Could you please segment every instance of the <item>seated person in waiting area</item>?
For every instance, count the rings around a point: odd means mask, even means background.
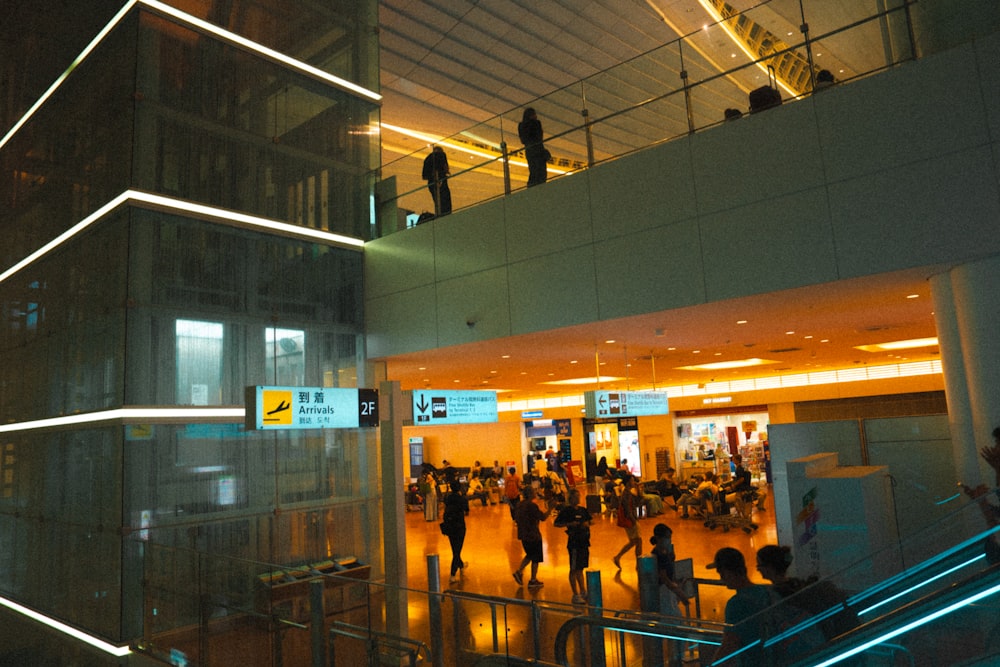
[[[676,503],[676,508],[682,511],[681,518],[689,518],[690,514],[689,510],[693,507],[696,514],[700,514],[700,509],[703,503],[702,499],[697,494],[697,487],[702,483],[703,479],[700,475],[695,475],[688,481],[686,489]]]
[[[481,502],[483,506],[490,504],[490,500],[489,495],[478,476],[470,478],[468,485],[467,494],[469,499],[474,499],[478,498]]]
[[[756,502],[758,510],[764,510],[764,502],[767,497],[767,491],[751,484],[751,473],[742,465],[742,456],[738,454],[732,457],[732,461],[735,467],[731,489],[731,494],[726,497],[727,504],[734,504],[739,500],[747,500],[751,502]]]
[[[664,501],[671,497],[676,510],[678,501],[684,493],[674,478],[676,472],[674,468],[668,467],[655,484],[657,492]]]

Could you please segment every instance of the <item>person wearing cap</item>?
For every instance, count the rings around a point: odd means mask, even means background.
[[[679,616],[678,601],[689,609],[689,598],[675,579],[675,553],[672,541],[672,531],[669,526],[663,523],[659,523],[654,528],[650,541],[653,545],[652,554],[656,559],[661,598],[660,613]]]
[[[713,562],[705,567],[717,571],[722,582],[736,593],[726,603],[724,620],[728,627],[724,630],[722,641],[716,652],[713,664],[752,666],[764,664],[764,655],[759,645],[744,651],[732,659],[719,662],[739,650],[763,639],[765,618],[761,612],[774,604],[775,599],[768,586],[751,583],[743,554],[734,548],[724,547],[716,552]]]
[[[764,545],[756,553],[757,569],[763,578],[771,582],[772,589],[783,599],[788,598],[790,602],[785,605],[800,610],[798,621],[821,614],[826,617],[817,625],[822,637],[804,635],[798,639],[810,645],[818,645],[825,639],[831,639],[856,627],[860,623],[856,613],[847,604],[847,595],[830,581],[818,579],[816,575],[811,576],[805,580],[789,576],[788,571],[793,559],[791,550],[788,546],[772,545]],[[809,589],[806,593],[798,594],[804,589]],[[832,613],[834,609],[840,608],[840,612]]]

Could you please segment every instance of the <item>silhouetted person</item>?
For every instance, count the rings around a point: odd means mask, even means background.
[[[827,88],[835,84],[835,79],[832,73],[826,69],[821,69],[816,75],[814,87],[814,91],[822,90],[822,89]]]
[[[530,107],[524,110],[522,120],[518,126],[518,134],[525,150],[525,157],[528,164],[529,172],[527,186],[531,187],[545,182],[547,178],[547,163],[550,158],[550,153],[543,145],[543,132],[541,124],[534,109]]]
[[[448,183],[450,172],[447,156],[440,146],[433,146],[432,152],[425,159],[423,165],[422,178],[428,182],[428,188],[434,201],[435,215],[440,216],[449,214],[452,210],[452,205],[450,189]]]

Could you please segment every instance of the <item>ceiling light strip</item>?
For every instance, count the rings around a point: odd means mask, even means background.
[[[35,611],[6,598],[0,597],[0,605],[40,623],[88,644],[93,647],[117,657],[127,656],[132,653],[129,646],[116,646],[82,631]]]
[[[374,102],[381,102],[383,96],[379,94],[313,66],[255,42],[157,0],[138,0],[140,4],[158,13],[171,17],[180,22],[214,35],[227,42],[263,56],[269,59],[289,66],[303,73],[331,84],[341,89],[363,96]]]
[[[96,424],[106,422],[120,422],[145,423],[151,421],[170,421],[203,422],[207,420],[215,421],[221,419],[242,422],[245,418],[245,407],[186,408],[123,408],[0,425],[0,433],[21,432],[75,425]]]
[[[690,384],[662,388],[669,398],[697,397],[713,394],[722,394],[856,382],[942,374],[940,360],[915,362],[777,376],[700,384]],[[498,402],[498,411],[505,412],[560,407],[552,404],[555,399],[547,398],[505,402]],[[571,407],[584,404],[582,395],[563,397],[563,407]]]
[[[121,21],[135,5],[138,0],[129,0],[83,50],[69,66],[22,116],[0,140],[0,148],[1,150],[21,128],[55,92],[76,68]]]

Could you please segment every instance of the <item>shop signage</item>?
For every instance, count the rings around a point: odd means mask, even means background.
[[[378,425],[378,392],[372,389],[318,387],[257,386],[246,388],[246,429],[252,430],[342,428],[374,427]]]
[[[413,420],[415,425],[436,425],[498,422],[497,396],[495,391],[471,390],[412,390]]]
[[[660,415],[669,414],[668,400],[666,392],[655,392],[601,391],[585,392],[585,417],[591,418]]]

